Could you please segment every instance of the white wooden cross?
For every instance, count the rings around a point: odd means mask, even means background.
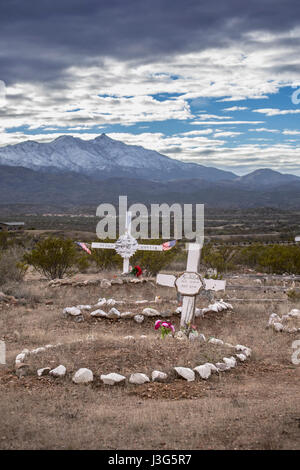
[[[188,254],[186,271],[178,276],[166,274],[157,274],[156,283],[163,286],[176,287],[177,290],[183,297],[181,319],[180,326],[189,329],[192,323],[194,318],[196,297],[202,289],[207,290],[212,290],[216,291],[221,290],[225,290],[226,285],[226,281],[202,278],[198,273],[198,269],[201,251],[201,245],[196,243],[190,244],[188,246]]]
[[[92,248],[101,249],[114,249],[123,259],[123,274],[127,274],[129,271],[129,264],[130,258],[134,255],[137,250],[152,251],[163,251],[162,245],[146,245],[138,244],[137,240],[131,235],[131,219],[132,215],[131,212],[126,212],[126,216],[125,233],[119,237],[119,239],[114,243],[101,243],[95,242],[91,244]]]

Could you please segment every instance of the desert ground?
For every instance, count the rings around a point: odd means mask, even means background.
[[[292,342],[300,338],[300,333],[275,332],[266,327],[271,312],[282,314],[300,305],[289,301],[283,290],[287,283],[277,279],[270,280],[268,289],[258,284],[253,276],[228,279],[228,288],[222,298],[232,303],[233,309],[222,312],[212,312],[194,320],[198,330],[208,338],[215,337],[235,345],[240,343],[253,349],[251,358],[234,369],[213,375],[206,381],[198,377],[194,382],[188,382],[174,374],[173,366],[194,367],[200,363],[216,361],[226,355],[222,348],[206,343],[180,341],[173,338],[161,339],[158,332],[154,330],[154,318],[147,318],[140,325],[132,319],[113,320],[102,318],[91,318],[87,311],[84,315],[84,321],[78,322],[61,314],[64,308],[84,304],[94,305],[100,297],[125,301],[121,310],[139,313],[148,306],[165,313],[178,330],[181,315],[175,314],[176,296],[174,289],[157,286],[154,281],[136,284],[113,285],[102,289],[99,285],[91,285],[51,287],[46,279],[29,274],[23,283],[11,286],[11,294],[16,300],[0,302],[0,339],[6,342],[7,364],[0,366],[0,449],[160,449],[300,449],[300,397],[299,393],[300,367],[291,362]],[[150,374],[154,368],[169,373],[166,383],[152,382],[140,385],[127,384],[110,386],[102,383],[99,378],[100,374],[115,372],[127,375],[135,371]],[[27,358],[28,368],[25,376],[17,377],[15,367],[15,357],[25,348],[30,350],[46,345],[60,343],[58,347]],[[37,377],[37,368],[47,367],[54,368],[60,364],[66,365],[67,373],[65,378]],[[72,383],[72,375],[81,367],[90,368],[94,374],[94,381],[87,385]],[[209,302],[206,296],[198,296],[197,307],[206,307]],[[97,278],[110,278],[114,274],[101,272]],[[149,304],[135,304],[136,300],[148,300]],[[159,303],[153,303],[156,296],[162,297]],[[81,275],[81,280],[89,279],[89,275]],[[221,297],[220,293],[215,293],[215,299]],[[135,340],[123,338],[129,335]]]

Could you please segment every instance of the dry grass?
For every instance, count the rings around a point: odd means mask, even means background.
[[[207,381],[185,382],[179,379],[166,384],[147,384],[140,386],[110,387],[95,383],[88,386],[76,386],[70,381],[71,370],[90,365],[96,374],[106,372],[105,360],[125,373],[131,363],[135,370],[137,365],[147,372],[156,364],[170,364],[176,354],[185,360],[194,360],[194,344],[187,350],[182,342],[175,353],[167,338],[164,343],[155,338],[152,319],[140,325],[128,320],[114,322],[110,320],[76,323],[61,317],[62,307],[95,302],[102,296],[128,300],[125,311],[132,300],[147,298],[152,300],[157,293],[173,300],[175,296],[171,289],[157,288],[151,285],[114,287],[105,291],[94,287],[50,289],[41,281],[33,281],[25,286],[31,293],[39,296],[39,303],[33,301],[26,305],[5,307],[0,312],[0,339],[6,339],[9,363],[0,370],[0,448],[5,449],[300,449],[300,408],[299,391],[300,369],[291,363],[292,343],[300,335],[279,333],[265,328],[270,312],[285,313],[291,308],[297,308],[297,304],[236,304],[233,312],[219,313],[195,321],[199,328],[206,336],[214,336],[235,344],[245,344],[253,348],[253,356],[249,363]],[[47,377],[40,379],[32,375],[18,380],[13,371],[14,356],[24,348],[31,349],[45,344],[63,342],[64,347],[29,360],[32,370],[53,361],[53,365],[66,362],[70,374],[67,379],[57,380]],[[210,360],[215,352],[198,346],[199,360]],[[148,340],[139,340],[134,343],[124,343],[123,336],[132,335],[137,337],[142,334],[148,335]],[[158,307],[172,311],[174,305],[166,303]],[[198,299],[201,307],[208,303],[203,299]],[[177,324],[179,318],[172,317]]]

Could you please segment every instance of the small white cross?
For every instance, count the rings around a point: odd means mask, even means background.
[[[123,259],[123,274],[127,274],[129,271],[129,264],[130,258],[134,255],[137,250],[150,251],[163,251],[162,245],[146,245],[138,244],[137,240],[131,235],[131,220],[132,216],[131,212],[127,212],[126,215],[125,233],[119,237],[119,239],[114,243],[100,243],[96,242],[92,243],[92,248],[101,249],[114,249]]]
[[[196,297],[202,289],[218,291],[219,290],[225,290],[226,285],[226,281],[209,279],[202,278],[198,273],[198,268],[201,252],[201,245],[194,243],[188,245],[188,254],[186,271],[178,276],[166,274],[157,274],[156,283],[163,286],[176,287],[177,291],[183,296],[181,319],[180,327],[189,328],[194,318],[195,306]]]

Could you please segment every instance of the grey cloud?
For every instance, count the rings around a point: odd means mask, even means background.
[[[229,42],[241,40],[248,31],[268,31],[276,33],[287,31],[299,24],[300,4],[298,0],[253,0],[249,3],[238,0],[229,0],[221,2],[217,0],[204,1],[194,0],[132,0],[128,1],[120,0],[47,0],[10,0],[0,4],[0,78],[9,84],[18,81],[41,81],[48,82],[67,79],[66,69],[71,66],[93,64],[106,57],[112,57],[123,60],[136,60],[144,62],[182,52],[198,51],[210,47],[225,47]]]

